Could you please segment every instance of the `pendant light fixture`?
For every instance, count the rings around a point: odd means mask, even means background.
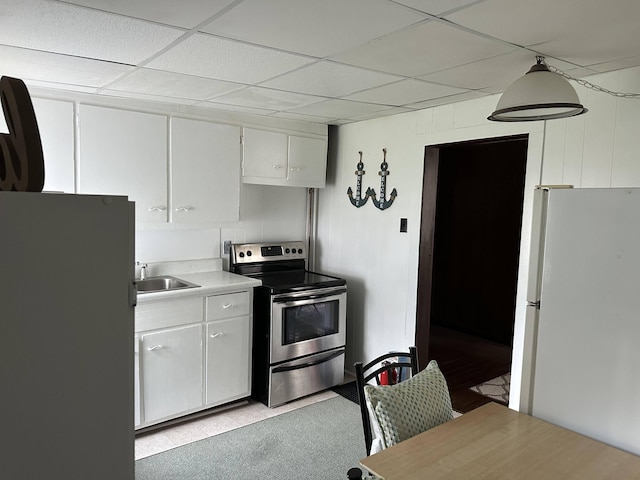
[[[586,108],[580,103],[577,93],[567,80],[560,75],[549,70],[542,56],[536,56],[537,63],[522,77],[517,80],[507,88],[499,100],[495,110],[487,120],[506,122],[516,122],[555,119],[579,115],[587,112]]]

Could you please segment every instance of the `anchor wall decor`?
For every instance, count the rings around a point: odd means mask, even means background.
[[[372,199],[373,204],[379,209],[382,210],[389,208],[394,201],[397,196],[397,192],[395,188],[391,192],[389,201],[386,197],[386,188],[387,176],[391,174],[388,170],[388,165],[386,161],[386,148],[383,148],[383,161],[381,164],[381,170],[377,173],[381,176],[380,197],[379,201],[374,190],[370,188],[368,191],[373,198]]]
[[[372,189],[368,188],[363,199],[361,195],[362,189],[362,176],[366,173],[364,169],[364,165],[362,161],[362,156],[363,152],[359,151],[360,160],[357,165],[357,169],[355,173],[357,177],[356,194],[355,199],[351,187],[348,188],[347,193],[351,203],[357,208],[359,208],[365,204],[366,204],[370,196],[374,193]]]

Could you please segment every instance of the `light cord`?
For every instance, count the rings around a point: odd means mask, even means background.
[[[546,63],[543,56],[542,61],[547,67],[551,72],[558,74],[567,79],[572,80],[586,88],[596,91],[605,93],[616,97],[623,98],[627,98],[640,99],[640,94],[636,93],[630,93],[618,92],[612,91],[601,86],[597,85],[585,80],[576,78],[557,68]]]

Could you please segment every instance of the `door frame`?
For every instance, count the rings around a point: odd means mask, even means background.
[[[542,184],[542,173],[544,134],[544,124],[540,129],[536,128],[497,136],[480,137],[425,146],[424,157],[422,206],[418,258],[417,290],[415,328],[415,344],[420,352],[419,359],[421,369],[425,367],[428,359],[431,305],[431,295],[420,295],[421,292],[431,292],[435,233],[435,224],[438,168],[442,149],[450,146],[506,140],[521,137],[528,137],[527,159],[525,179],[518,273],[516,292],[516,301],[511,376],[510,408],[528,412],[530,400],[532,375],[532,362],[531,347],[536,339],[532,337],[533,325],[527,324],[526,311],[526,297],[529,275],[529,260],[532,224],[533,194],[535,186]]]

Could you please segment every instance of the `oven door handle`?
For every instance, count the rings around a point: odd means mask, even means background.
[[[301,364],[295,365],[277,367],[273,368],[273,373],[278,373],[290,371],[315,366],[324,363],[337,357],[345,354],[344,350],[340,350],[332,354],[317,360]]]
[[[320,294],[312,294],[296,296],[291,296],[273,297],[273,303],[284,303],[311,300],[319,299],[336,296],[341,294],[346,293],[347,289],[338,289],[334,290]]]

